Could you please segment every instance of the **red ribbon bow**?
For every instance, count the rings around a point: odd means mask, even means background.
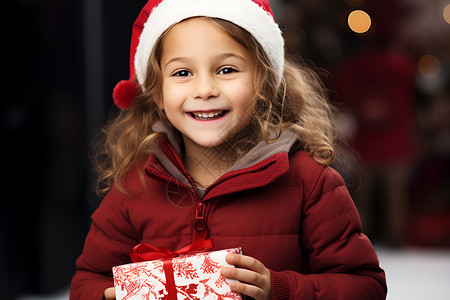
[[[177,300],[177,293],[173,271],[172,259],[182,254],[192,254],[204,252],[211,250],[213,248],[213,244],[212,240],[206,238],[206,231],[202,238],[191,244],[174,252],[162,247],[155,247],[146,243],[142,243],[134,247],[132,252],[130,253],[130,257],[133,262],[138,262],[149,261],[159,259],[163,259],[163,267],[166,279],[166,287],[168,294],[168,300]]]
[[[182,254],[192,254],[199,253],[211,250],[213,248],[213,244],[212,240],[206,238],[206,232],[200,239],[193,243],[185,247],[180,249],[173,252],[165,248],[159,247],[155,247],[146,243],[142,243],[138,245],[133,248],[133,252],[130,253],[130,257],[133,262],[149,261],[163,258],[164,259],[171,259],[178,256]]]

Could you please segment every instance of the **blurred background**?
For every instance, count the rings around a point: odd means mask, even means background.
[[[450,272],[450,125],[450,1],[444,0],[271,0],[275,16],[286,36],[286,51],[316,69],[329,91],[330,100],[339,108],[339,120],[347,142],[359,153],[358,159],[347,153],[351,168],[342,170],[360,212],[364,228],[379,252],[381,264],[386,270],[390,289],[389,299],[448,299]],[[119,80],[128,78],[129,47],[132,24],[146,1],[130,0],[16,0],[3,2],[1,10],[2,33],[1,62],[4,76],[1,116],[1,132],[4,137],[1,159],[0,295],[2,299],[68,299],[68,287],[90,223],[89,217],[100,201],[91,190],[92,179],[88,157],[89,143],[110,114],[116,111],[111,96],[113,87]],[[433,291],[436,295],[422,298],[413,289],[419,287],[426,291]],[[423,277],[428,278],[429,286],[424,285]]]

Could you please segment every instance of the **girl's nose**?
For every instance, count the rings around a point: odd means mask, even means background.
[[[195,99],[206,100],[208,100],[219,96],[219,88],[218,88],[214,79],[213,76],[207,75],[202,75],[197,78],[194,90],[193,93],[195,94],[193,95]]]

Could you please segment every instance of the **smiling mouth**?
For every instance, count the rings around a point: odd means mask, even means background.
[[[222,117],[229,111],[225,110],[222,110],[224,111],[206,112],[192,112],[190,113],[193,118],[197,120],[213,120],[218,119]]]

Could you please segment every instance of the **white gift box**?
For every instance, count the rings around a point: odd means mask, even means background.
[[[162,299],[191,300],[203,299],[210,300],[216,300],[242,299],[241,295],[231,291],[228,285],[228,280],[219,274],[222,267],[235,267],[225,262],[225,256],[230,253],[242,254],[241,248],[234,248],[225,250],[206,252],[191,254],[181,255],[174,258],[132,263],[113,267],[114,284],[117,300],[144,300]]]

